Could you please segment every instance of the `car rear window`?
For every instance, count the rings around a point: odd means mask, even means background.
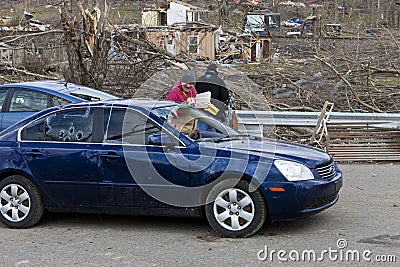
[[[96,101],[109,100],[113,100],[120,99],[119,97],[103,92],[95,90],[88,88],[81,87],[76,90],[70,92],[70,95],[77,97],[78,97],[87,101]]]

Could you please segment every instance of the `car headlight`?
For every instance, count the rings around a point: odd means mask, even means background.
[[[315,178],[314,177],[310,169],[304,165],[299,163],[283,160],[276,160],[275,159],[274,164],[276,167],[288,181],[294,181],[311,180]]]

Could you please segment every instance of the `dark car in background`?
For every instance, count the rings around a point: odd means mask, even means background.
[[[0,131],[1,131],[26,117],[44,109],[54,106],[86,101],[117,99],[120,98],[88,87],[60,81],[36,81],[32,82],[24,82],[0,85]]]
[[[168,101],[140,100],[119,100],[121,101],[87,102],[46,109],[24,120],[0,133],[0,219],[7,226],[13,228],[26,228],[38,223],[45,210],[71,212],[95,212],[99,213],[206,217],[213,229],[221,235],[229,237],[245,237],[256,233],[267,219],[274,221],[295,219],[320,212],[336,203],[339,197],[338,193],[342,185],[342,174],[333,160],[327,153],[312,147],[298,144],[244,135],[190,106]],[[213,131],[198,132],[195,128],[197,119],[208,125]]]

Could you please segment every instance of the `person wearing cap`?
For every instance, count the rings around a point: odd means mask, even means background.
[[[211,92],[211,98],[223,102],[227,102],[229,98],[229,92],[224,81],[218,76],[218,70],[217,65],[212,63],[208,66],[206,71],[204,75],[199,78],[196,83],[195,86],[197,93],[203,93],[208,91]]]
[[[195,105],[195,99],[197,92],[194,86],[196,81],[196,77],[194,71],[186,70],[182,72],[182,76],[179,81],[175,83],[174,87],[170,90],[166,97],[166,100],[169,100],[182,103],[186,103],[190,105]],[[186,116],[183,114],[179,114],[179,116],[171,120],[171,125],[181,132],[188,134],[188,136],[195,139],[199,139],[201,135],[197,129],[197,123],[195,119],[190,116]]]
[[[185,70],[182,75],[181,79],[177,82],[167,95],[165,99],[177,102],[192,104],[192,106],[195,102],[195,98],[197,94],[197,91],[194,85],[196,82],[196,77],[194,72],[189,70]]]
[[[217,120],[224,121],[226,116],[224,111],[226,108],[226,104],[229,100],[230,97],[229,92],[224,81],[218,76],[218,69],[216,64],[213,63],[208,66],[204,75],[199,77],[195,85],[196,89],[198,93],[203,93],[208,91],[211,92],[211,103],[220,110],[214,116]],[[206,128],[202,125],[199,126],[200,132],[205,130],[210,131],[216,131],[211,127]]]

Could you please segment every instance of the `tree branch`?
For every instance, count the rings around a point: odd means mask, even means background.
[[[327,66],[342,80],[348,85],[354,97],[356,102],[374,111],[383,113],[384,112],[380,109],[366,103],[362,100],[360,98],[356,91],[350,82],[334,68],[331,64],[327,62],[315,55],[313,56]]]
[[[30,72],[25,70],[21,70],[16,68],[5,66],[3,67],[8,70],[17,72],[23,74],[39,78],[44,79],[53,80],[57,80],[60,78],[56,77],[48,76],[35,73]]]

